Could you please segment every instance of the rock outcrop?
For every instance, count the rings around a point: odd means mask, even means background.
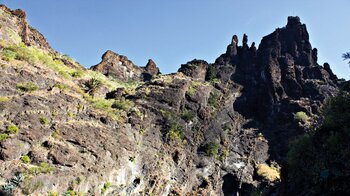
[[[196,60],[196,59],[194,60],[189,62],[185,64],[182,64],[178,72],[181,72],[187,76],[192,77],[190,78],[196,79],[200,81],[204,81],[205,79],[208,67],[208,63],[206,61],[200,60]]]
[[[109,50],[104,53],[102,57],[102,61],[98,64],[89,69],[100,72],[109,77],[112,77],[124,82],[131,81],[148,81],[154,76],[160,74],[159,68],[156,65],[153,60],[149,59],[148,63],[147,63],[146,67],[139,67],[136,65],[125,56],[117,54]]]
[[[201,60],[194,60],[182,65],[177,73],[162,75],[153,60],[149,60],[145,67],[138,67],[126,57],[109,51],[104,54],[100,63],[87,71],[70,59],[63,57],[46,45],[46,40],[30,28],[23,32],[24,11],[12,11],[1,5],[0,36],[4,41],[0,43],[0,165],[0,183],[2,191],[16,195],[70,194],[109,195],[231,195],[238,194],[245,195],[262,191],[266,194],[277,194],[280,177],[280,167],[285,159],[288,141],[292,138],[306,132],[313,123],[317,122],[320,109],[325,101],[337,93],[337,78],[332,72],[328,63],[321,66],[317,64],[317,50],[312,48],[305,25],[301,24],[299,17],[288,17],[288,25],[263,38],[257,50],[254,43],[248,46],[248,35],[243,35],[242,46],[238,46],[238,37],[234,35],[226,52],[211,64]],[[303,116],[296,118],[297,112],[302,112]],[[266,169],[271,172],[266,176]]]
[[[1,15],[8,13],[10,13],[10,17],[4,18],[6,17],[2,17],[5,19],[4,23],[9,26],[4,27],[10,27],[10,31],[15,29],[20,37],[22,42],[29,46],[35,46],[39,48],[43,49],[47,51],[54,52],[54,51],[50,46],[42,34],[28,24],[26,20],[26,13],[22,10],[18,9],[16,10],[12,10],[3,5],[0,5]]]
[[[285,154],[288,141],[305,130],[296,123],[286,124],[294,121],[294,114],[300,111],[306,112],[309,116],[318,115],[322,104],[330,97],[334,96],[337,92],[337,78],[332,72],[328,64],[323,67],[317,63],[317,49],[313,49],[309,41],[309,36],[305,24],[301,24],[299,17],[288,17],[288,22],[286,27],[277,29],[271,34],[263,38],[257,51],[253,43],[249,48],[247,44],[247,36],[243,35],[243,41],[242,46],[237,46],[238,41],[237,36],[233,36],[232,42],[227,48],[227,52],[219,57],[215,63],[218,77],[225,81],[229,78],[235,83],[243,87],[242,95],[237,100],[234,104],[235,110],[248,118],[254,119],[258,124],[259,129],[270,139],[270,145],[278,145],[272,151],[276,150],[279,152],[273,153],[277,158]]]

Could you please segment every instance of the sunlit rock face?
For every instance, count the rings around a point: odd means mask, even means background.
[[[103,73],[105,75],[125,82],[130,81],[148,81],[154,76],[160,74],[159,68],[156,65],[154,61],[150,59],[145,67],[139,67],[129,60],[126,56],[121,55],[109,50],[104,53],[102,57],[102,61],[98,64],[90,68],[92,70]]]
[[[320,108],[327,99],[335,95],[338,90],[336,77],[327,63],[320,67],[317,62],[317,50],[311,47],[306,27],[298,17],[288,17],[288,25],[263,38],[257,50],[255,43],[248,45],[248,36],[244,35],[240,46],[238,36],[233,36],[226,53],[222,55],[213,63],[195,59],[182,65],[177,73],[162,75],[153,60],[149,60],[145,67],[138,67],[126,57],[109,50],[104,54],[100,63],[87,70],[71,59],[51,49],[42,35],[28,25],[25,20],[25,13],[20,10],[12,11],[4,6],[0,6],[0,47],[0,135],[0,183],[2,192],[14,195],[78,194],[91,195],[237,195],[249,195],[255,191],[264,189],[271,193],[278,193],[279,169],[285,159],[288,140],[306,131],[317,121]],[[294,115],[298,112],[304,112],[309,118],[305,121],[296,121]],[[265,176],[260,167],[273,172],[274,176]]]

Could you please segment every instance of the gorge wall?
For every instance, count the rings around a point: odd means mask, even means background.
[[[287,194],[281,185],[280,171],[283,167],[290,140],[308,131],[322,120],[319,116],[321,108],[327,99],[337,94],[339,82],[327,63],[319,65],[317,61],[317,49],[311,47],[306,27],[298,17],[288,17],[287,25],[264,37],[257,49],[254,43],[248,47],[248,37],[244,35],[240,46],[236,34],[227,47],[227,51],[212,63],[196,59],[185,64],[176,73],[163,75],[151,59],[145,67],[139,67],[126,57],[109,50],[104,54],[100,63],[88,70],[68,57],[53,50],[42,35],[26,23],[25,12],[20,10],[13,11],[2,5],[0,11],[0,71],[0,183],[3,193],[18,195],[74,195],[78,194],[91,195],[233,195],[237,193],[248,195],[254,192]]]

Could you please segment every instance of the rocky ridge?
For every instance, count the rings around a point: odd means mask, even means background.
[[[108,77],[112,77],[124,82],[133,81],[147,81],[151,80],[153,76],[160,74],[159,69],[156,65],[153,60],[150,59],[145,67],[140,67],[136,65],[125,56],[117,54],[112,51],[108,50],[103,54],[101,63],[91,67],[92,70],[97,71],[102,73]]]
[[[318,115],[324,102],[338,92],[338,81],[327,63],[320,67],[317,62],[317,50],[311,47],[307,30],[298,17],[289,17],[286,26],[263,38],[257,50],[254,43],[249,48],[247,35],[243,36],[242,46],[238,46],[238,37],[234,36],[226,52],[211,64],[201,60],[194,60],[182,65],[177,73],[162,76],[154,62],[150,59],[145,68],[136,66],[126,57],[108,50],[102,57],[101,63],[87,70],[71,59],[52,50],[42,35],[28,25],[25,19],[25,12],[18,10],[13,11],[1,5],[0,14],[1,59],[0,94],[0,181],[3,191],[17,195],[68,194],[105,195],[230,195],[239,192],[242,196],[257,192],[288,194],[280,184],[281,178],[278,173],[284,161],[289,140],[307,131],[319,120]],[[295,118],[300,112],[308,118]],[[262,168],[267,168],[268,174],[262,172]]]

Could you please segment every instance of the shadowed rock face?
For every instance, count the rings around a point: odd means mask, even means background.
[[[326,99],[337,93],[337,78],[332,72],[329,64],[317,65],[317,49],[312,49],[306,27],[298,17],[288,17],[288,25],[263,38],[257,50],[254,43],[248,46],[248,36],[244,34],[241,47],[237,36],[233,36],[226,52],[211,64],[201,60],[194,60],[182,65],[176,74],[161,75],[154,61],[150,59],[145,67],[138,67],[126,57],[108,50],[102,57],[102,61],[87,71],[61,56],[46,45],[46,40],[36,31],[26,26],[25,13],[19,10],[13,11],[1,5],[0,14],[0,38],[9,42],[9,46],[0,42],[0,134],[7,134],[6,138],[0,141],[0,185],[13,186],[12,193],[16,195],[26,194],[41,195],[51,192],[65,193],[69,190],[94,195],[108,194],[115,195],[169,195],[230,195],[235,194],[248,195],[257,188],[266,189],[271,193],[276,193],[275,182],[264,179],[257,172],[259,164],[269,164],[275,160],[279,165],[284,159],[288,140],[304,132],[317,121],[320,108]],[[32,62],[23,58],[6,60],[3,51],[18,43],[3,27],[12,29],[25,44],[51,52],[48,57],[60,62],[59,69],[45,61]],[[294,121],[294,113],[302,111],[312,118],[306,122]],[[8,132],[9,125],[16,125],[19,130],[17,134]],[[28,164],[24,163],[21,158],[27,154],[32,161]],[[49,172],[42,167],[43,162],[49,165]],[[31,90],[23,84],[37,85]],[[28,176],[20,181],[20,173]]]
[[[243,87],[242,94],[234,104],[235,110],[242,114],[247,118],[252,118],[256,120],[263,131],[271,140],[271,144],[276,143],[279,147],[275,148],[278,152],[274,153],[277,157],[285,155],[287,144],[289,139],[302,132],[304,128],[294,124],[286,125],[288,123],[293,122],[293,114],[299,111],[304,111],[310,116],[319,114],[320,108],[326,99],[335,95],[338,91],[337,82],[337,78],[332,72],[328,64],[323,67],[317,63],[317,49],[313,49],[309,41],[309,35],[306,28],[306,25],[301,23],[299,17],[288,17],[288,22],[286,27],[277,29],[269,35],[263,38],[257,51],[253,43],[249,48],[247,44],[247,36],[244,35],[242,46],[237,46],[237,36],[233,37],[232,42],[228,47],[227,52],[219,57],[215,62],[215,66],[218,71],[218,77],[225,77],[229,74],[233,82]]]
[[[182,64],[178,72],[181,72],[187,76],[192,77],[190,78],[196,79],[200,81],[204,81],[207,71],[208,67],[208,63],[206,61],[200,60],[194,60],[192,61],[191,61],[186,64]]]

